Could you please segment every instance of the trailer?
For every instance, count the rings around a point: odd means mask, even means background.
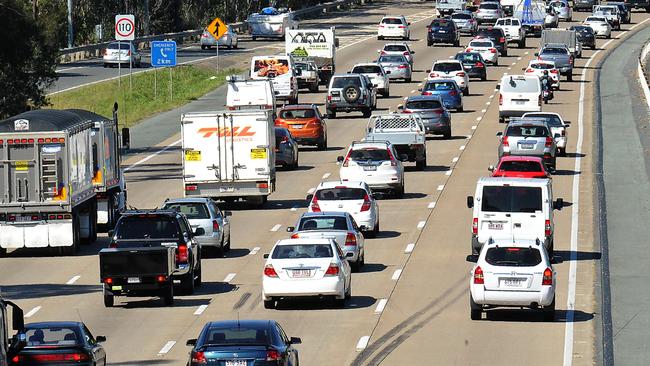
[[[544,1],[530,0],[522,0],[514,9],[513,16],[520,19],[523,27],[526,31],[526,34],[532,34],[537,37],[541,37],[541,33],[545,27],[546,11],[546,6]]]
[[[0,255],[6,254],[6,249],[56,247],[60,254],[69,255],[76,253],[80,244],[94,242],[97,237],[97,223],[108,224],[114,222],[125,202],[126,194],[123,176],[119,166],[120,162],[115,108],[113,121],[88,111],[72,110],[41,110],[29,111],[0,122]],[[112,206],[98,211],[98,203],[112,202]]]
[[[324,29],[287,29],[285,40],[285,52],[292,55],[295,60],[307,60],[312,61],[316,64],[321,85],[328,85],[331,78],[336,73],[336,49],[338,46],[338,40],[335,34],[335,27]]]
[[[262,9],[262,12],[250,14],[246,21],[248,25],[252,39],[255,40],[258,38],[277,38],[284,39],[286,29],[297,29],[298,23],[294,17],[294,13],[289,11],[286,9],[278,9],[270,7]]]

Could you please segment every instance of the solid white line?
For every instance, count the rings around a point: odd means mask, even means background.
[[[414,250],[415,244],[413,243],[411,243],[407,245],[405,249],[404,253],[410,253]]]
[[[428,209],[434,209],[436,204],[436,201],[433,201],[428,204]]]
[[[402,269],[399,269],[395,270],[391,278],[393,280],[398,280],[401,275],[402,271]]]
[[[36,314],[41,308],[41,306],[37,306],[24,315],[25,318],[29,318]]]
[[[202,314],[208,307],[208,305],[207,305],[203,304],[205,305],[201,305],[195,310],[196,311],[192,314],[198,316]]]
[[[66,282],[66,285],[70,285],[74,284],[78,279],[79,281],[80,276],[78,275],[76,275]]]
[[[270,231],[275,232],[277,232],[282,226],[281,224],[277,224],[271,228]]]
[[[255,247],[250,251],[249,255],[254,255],[258,253],[261,248],[259,247]]]
[[[438,191],[442,191],[444,189],[444,185],[438,185],[437,189]]]
[[[326,179],[332,174],[328,173],[324,173],[326,174],[323,174],[322,179]]]
[[[423,229],[426,224],[426,221],[419,221],[417,225],[417,229],[419,230]]]
[[[370,337],[371,336],[362,336],[359,340],[356,346],[356,350],[359,352],[363,350],[367,347]]]
[[[167,354],[176,343],[176,341],[168,341],[158,353],[160,355]]]
[[[179,139],[161,150],[142,159],[133,164],[132,164],[122,170],[126,172],[137,166],[138,166],[147,161],[160,154],[165,152],[171,148],[181,143],[182,141],[183,140]]]
[[[462,145],[459,147],[459,151],[460,149],[461,151],[465,149],[466,145]]]
[[[236,273],[230,273],[224,278],[223,282],[228,283],[233,280],[236,276]]]
[[[374,312],[376,314],[381,314],[385,308],[385,307],[387,303],[387,299],[380,299],[378,303]]]
[[[452,174],[453,170],[451,169],[449,169],[449,170],[445,172],[445,174],[446,176],[450,176]]]
[[[459,159],[459,157],[455,157],[453,158],[452,159],[452,163],[454,163],[458,161]]]
[[[69,71],[72,70],[83,68],[88,66],[78,66],[76,67],[67,68],[56,70],[56,73]]]
[[[494,94],[493,94],[489,96],[489,99],[493,99],[494,98]]]

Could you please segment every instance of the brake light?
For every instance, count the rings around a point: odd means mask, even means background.
[[[456,75],[456,76],[463,77],[465,76],[465,73],[463,72],[458,72]]]
[[[572,57],[569,58],[569,62],[572,66],[574,62],[574,58]]]
[[[370,210],[371,206],[371,204],[368,194],[364,195],[364,201],[361,207],[360,211],[363,212]]]
[[[157,282],[162,283],[166,282],[167,280],[167,276],[161,275],[160,275],[156,277]]]
[[[474,271],[473,277],[474,279],[474,284],[484,284],[484,277],[482,268],[479,266],[477,266]]]
[[[217,220],[213,220],[212,225],[213,231],[218,231],[220,230],[220,226]]]
[[[473,218],[472,229],[472,233],[474,234],[478,234],[478,218]]]
[[[185,188],[186,191],[196,191],[198,188],[198,186],[196,185],[186,185]]]
[[[553,138],[552,138],[548,136],[547,135],[545,142],[545,147],[551,147],[553,142]]]
[[[330,95],[327,96],[327,101],[330,102],[331,102],[332,98],[332,96]]]
[[[503,95],[500,94],[499,97],[499,105],[503,105]]]
[[[311,211],[314,212],[321,212],[321,210],[318,203],[318,199],[317,199],[316,195],[314,195],[311,204]]]
[[[127,52],[127,56],[130,56],[131,55],[131,51],[130,50]]]
[[[558,70],[556,69],[551,69],[550,72],[554,74],[558,74]]]
[[[267,349],[266,361],[274,361],[281,360],[282,356],[279,351],[273,349],[269,349],[268,351]]]
[[[450,96],[454,96],[458,95],[458,92],[455,90],[453,90],[450,92],[449,93]]]
[[[409,67],[405,64],[402,64],[397,67],[400,69],[405,69]]]
[[[383,49],[380,53],[381,55],[385,55],[386,53]]]
[[[494,54],[498,51],[494,48],[490,48],[490,52]]]
[[[566,129],[564,129],[561,131],[561,135],[564,136],[565,136],[566,132]]]
[[[535,71],[531,68],[527,68],[525,72],[527,73],[531,73]]]
[[[505,42],[505,38],[504,37],[500,37],[499,41],[500,43],[504,43]]]
[[[402,25],[401,25],[399,26],[398,27],[398,28],[403,29],[406,27]]]
[[[109,285],[113,284],[113,279],[109,277],[108,277],[104,279],[104,283]]]
[[[405,56],[408,56],[410,54],[408,53],[410,52],[407,51],[403,52],[404,57]]]
[[[18,355],[11,360],[16,363],[38,363],[55,362],[59,362],[74,361],[72,362],[89,361],[89,356],[84,353],[59,353],[55,354],[44,354],[22,355]]]
[[[176,255],[176,259],[177,263],[187,263],[188,261],[188,249],[187,245],[183,244],[182,244],[178,246]]]
[[[440,74],[436,73],[433,72],[428,75],[433,78],[435,77],[438,77],[439,75]]]
[[[192,353],[191,363],[194,365],[203,365],[207,364],[207,360],[203,351],[198,351]]]
[[[108,53],[108,49],[104,49],[103,54],[105,57]]]
[[[277,278],[278,276],[278,275],[274,268],[271,264],[267,264],[264,268],[264,275],[268,277],[272,277]]]
[[[357,244],[356,237],[353,233],[349,233],[346,235],[345,246],[356,246]]]
[[[327,269],[325,273],[325,276],[337,276],[339,273],[339,268],[337,264],[331,263]]]
[[[502,141],[503,146],[505,147],[509,147],[508,136],[503,136]]]
[[[432,95],[432,92],[428,91],[423,91],[421,95]]]
[[[539,56],[538,55],[537,60],[542,60],[541,56]]]
[[[293,239],[299,239],[300,237],[298,233],[294,233],[296,234],[292,234],[290,238]]]
[[[550,235],[551,237],[551,225],[550,220],[545,220],[545,236],[549,237]]]
[[[390,149],[387,149],[388,154],[391,161],[391,166],[397,166],[397,163],[394,156],[393,155]]]
[[[351,149],[347,154],[342,165],[344,167],[348,167],[349,163],[349,159],[351,154]]]
[[[544,271],[543,276],[542,285],[551,286],[553,282],[553,271],[549,268],[547,267]]]
[[[410,110],[406,109],[401,112],[402,113],[407,114],[411,114],[414,113]]]
[[[483,68],[485,65],[481,62],[476,62],[475,66],[481,68]]]
[[[472,52],[473,49],[471,48],[466,48],[465,52]]]

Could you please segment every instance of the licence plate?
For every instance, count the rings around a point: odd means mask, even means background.
[[[297,278],[306,278],[310,277],[310,270],[292,270],[292,277]]]
[[[377,167],[375,166],[365,166],[363,167],[364,171],[376,171],[377,169]]]
[[[294,129],[301,129],[305,126],[303,125],[291,125],[291,128]]]
[[[503,224],[501,223],[488,223],[488,229],[493,230],[503,230]]]
[[[225,361],[225,366],[247,366],[248,364],[249,363],[245,360],[228,360],[230,361]]]
[[[330,99],[333,101],[340,101],[340,98],[338,97],[334,97],[334,96]]]
[[[437,32],[442,33],[446,33],[446,31],[444,30],[440,30]]]
[[[138,277],[128,277],[127,282],[127,283],[132,284],[136,284],[141,282],[141,279]]]
[[[521,144],[519,145],[521,149],[528,150],[534,149],[535,145],[533,144]]]
[[[504,278],[506,279],[502,279],[503,284],[505,287],[509,287],[520,288],[522,287],[525,280],[521,278]]]
[[[526,101],[515,101],[515,104],[518,105],[525,105]]]
[[[31,216],[16,216],[15,218],[15,222],[28,222],[32,221],[31,218]]]

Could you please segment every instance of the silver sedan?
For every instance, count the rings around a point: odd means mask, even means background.
[[[217,46],[222,47],[226,47],[229,49],[238,48],[238,36],[229,25],[225,34],[218,40],[217,40],[205,29],[201,36],[200,43],[201,49],[210,49]]]
[[[111,42],[104,51],[103,56],[103,66],[106,67],[122,64],[131,65],[135,67],[141,67],[141,55],[135,46],[135,45],[129,42],[121,41],[123,42]]]
[[[411,65],[408,61],[405,56],[401,55],[381,55],[377,61],[384,69],[386,71],[390,71],[390,74],[388,75],[389,79],[402,79],[407,82],[411,82],[412,76],[412,69]]]

